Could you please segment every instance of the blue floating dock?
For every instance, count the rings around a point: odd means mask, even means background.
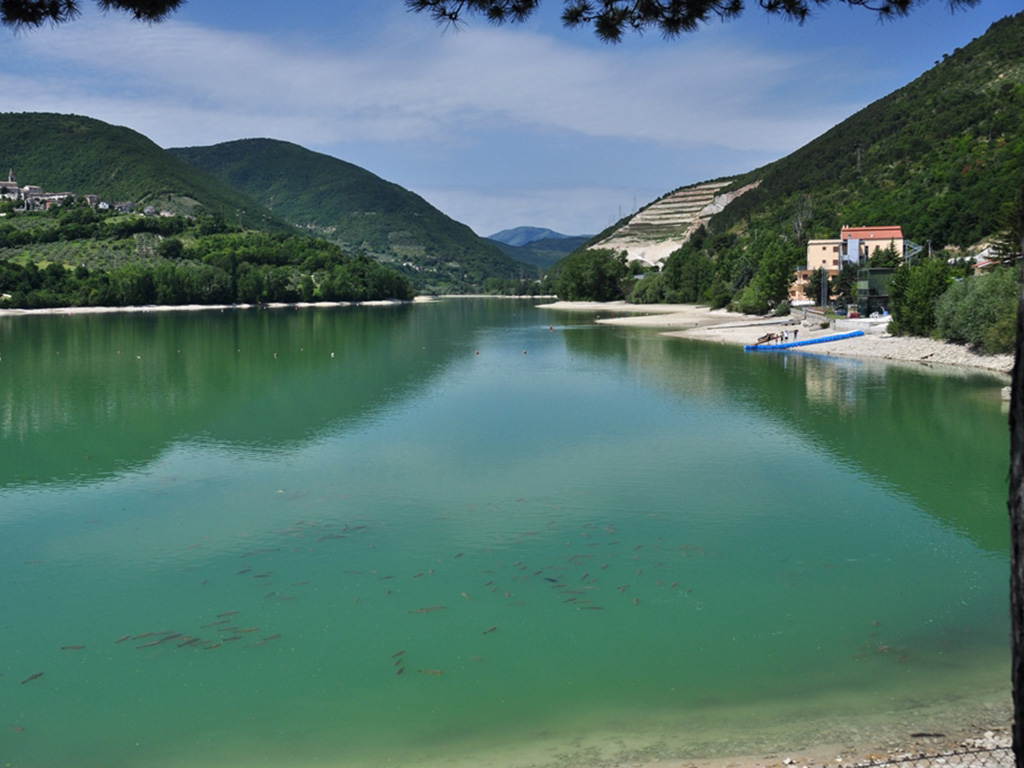
[[[744,345],[745,351],[766,351],[783,350],[810,345],[817,344],[863,336],[865,332],[862,330],[855,331],[798,341],[789,342],[778,344],[762,344]]]

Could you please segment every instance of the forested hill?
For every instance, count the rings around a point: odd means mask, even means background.
[[[488,277],[508,278],[532,269],[506,256],[494,245],[434,208],[419,196],[356,165],[283,141],[268,139],[247,139],[210,146],[170,149],[174,155],[260,201],[288,222],[355,252],[363,252],[409,276],[420,290],[444,293],[477,290]]]
[[[83,116],[43,113],[0,113],[0,165],[5,180],[9,170],[13,171],[19,184],[38,186],[49,192],[69,192],[79,195],[94,194],[111,203],[122,201],[132,202],[140,209],[148,205],[177,214],[209,213],[250,229],[287,232],[291,227],[245,194],[183,162],[135,131]]]
[[[555,267],[564,278],[557,290],[565,298],[629,298],[636,302],[697,301],[753,312],[767,312],[785,299],[794,268],[805,263],[808,239],[838,238],[842,226],[901,225],[905,237],[936,252],[944,260],[966,255],[1008,230],[1013,206],[1024,185],[1024,12],[994,23],[983,36],[954,51],[914,81],[861,110],[789,156],[728,181],[720,194],[747,189],[691,233],[681,233],[684,244],[663,262],[663,270],[652,278],[635,281],[608,251],[581,249]],[[622,222],[589,242],[591,248],[629,222]]]
[[[734,188],[758,179],[761,185],[726,208],[714,221],[713,231],[772,222],[781,233],[806,238],[837,237],[841,225],[900,224],[909,238],[938,247],[950,245],[966,247],[990,237],[1006,225],[1000,212],[1015,196],[1024,182],[1024,21],[1023,13],[996,22],[983,36],[951,54],[910,84],[875,102],[789,156],[737,179]]]

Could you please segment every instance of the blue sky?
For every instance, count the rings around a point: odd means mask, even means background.
[[[803,26],[768,17],[755,4],[738,20],[714,24],[671,41],[652,33],[614,45],[602,44],[587,29],[565,30],[559,24],[560,0],[550,0],[525,24],[497,28],[477,18],[458,31],[440,29],[425,15],[408,13],[401,0],[191,0],[170,21],[149,27],[90,9],[74,24],[14,34],[0,29],[0,110],[76,113],[136,129],[164,147],[191,146],[252,137],[280,138],[346,160],[411,190],[482,235],[521,225],[547,227],[568,234],[594,234],[625,214],[679,186],[752,169],[788,154],[878,98],[913,80],[943,57],[981,35],[993,21],[1021,10],[1021,0],[982,0],[976,8],[951,12],[944,0],[931,0],[904,19],[881,23],[868,11],[839,6],[822,9]]]

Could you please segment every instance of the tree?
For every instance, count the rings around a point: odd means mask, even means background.
[[[629,273],[624,257],[607,250],[595,251],[583,250],[571,255],[563,261],[556,287],[557,295],[562,299],[572,301],[610,301],[622,299],[624,295],[623,282]]]
[[[903,265],[896,270],[889,285],[890,305],[894,320],[890,324],[890,330],[903,335],[929,336],[936,327],[936,305],[939,298],[947,289],[950,283],[950,269],[947,263],[939,258],[925,259],[922,264],[914,266]]]
[[[858,266],[852,262],[844,261],[839,273],[830,281],[830,292],[836,299],[839,304],[848,304],[853,302],[856,297],[856,286],[858,271]]]
[[[598,38],[606,42],[619,42],[627,31],[641,34],[654,29],[667,38],[674,38],[684,32],[692,32],[711,20],[725,20],[739,17],[746,8],[742,0],[573,0],[563,0],[562,23],[568,27],[590,26]],[[406,5],[413,11],[426,12],[439,24],[458,24],[468,15],[482,16],[492,23],[521,22],[530,17],[542,0],[406,0]],[[830,0],[757,0],[757,4],[767,13],[800,23],[806,21],[812,10],[826,4]],[[914,7],[923,4],[923,0],[835,0],[835,2],[872,11],[884,19],[908,14]],[[948,0],[951,8],[975,6],[980,0]]]
[[[607,42],[619,42],[627,31],[642,34],[649,30],[655,30],[672,39],[684,32],[692,32],[711,20],[725,20],[739,17],[746,8],[742,0],[563,0],[562,23],[568,27],[590,26],[599,38]],[[440,24],[459,24],[466,16],[479,15],[496,24],[525,21],[539,7],[541,0],[406,0],[407,7],[418,12],[426,12]],[[82,0],[0,0],[0,23],[16,28],[65,23],[80,15]],[[162,21],[184,4],[184,0],[94,0],[103,11],[115,10],[127,13],[137,20],[152,22]],[[765,13],[803,24],[814,9],[827,4],[830,0],[756,0]],[[926,0],[831,0],[850,7],[862,7],[883,19],[907,14]],[[948,0],[951,9],[975,6],[981,0]]]
[[[41,26],[46,23],[57,24],[73,20],[81,14],[81,0],[0,0],[0,21],[3,25],[16,28]],[[185,0],[95,0],[98,7],[105,12],[113,10],[126,12],[137,20],[151,22],[162,21],[183,4]]]
[[[1018,768],[1024,768],[1024,282],[1022,284],[1017,313],[1015,361],[1012,376],[1010,412],[1010,489],[1008,503],[1011,533],[1011,572],[1010,576],[1012,644],[1011,677],[1015,716],[1013,727],[1013,746]],[[1019,208],[1018,232],[1024,232],[1024,211]],[[1024,234],[1020,235],[1019,247],[1024,251]]]
[[[822,292],[823,284],[828,280],[826,268],[820,267],[811,271],[809,275],[807,284],[804,288],[805,295],[816,303],[822,302]],[[829,297],[825,297],[826,304]]]

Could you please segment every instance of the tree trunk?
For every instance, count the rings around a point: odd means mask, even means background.
[[[1012,376],[1012,386],[1010,412],[1011,451],[1009,509],[1011,528],[1011,555],[1010,600],[1012,641],[1011,672],[1014,710],[1013,745],[1017,768],[1024,768],[1024,283],[1022,285],[1018,306],[1015,360]],[[1024,234],[1021,245],[1024,252]]]

